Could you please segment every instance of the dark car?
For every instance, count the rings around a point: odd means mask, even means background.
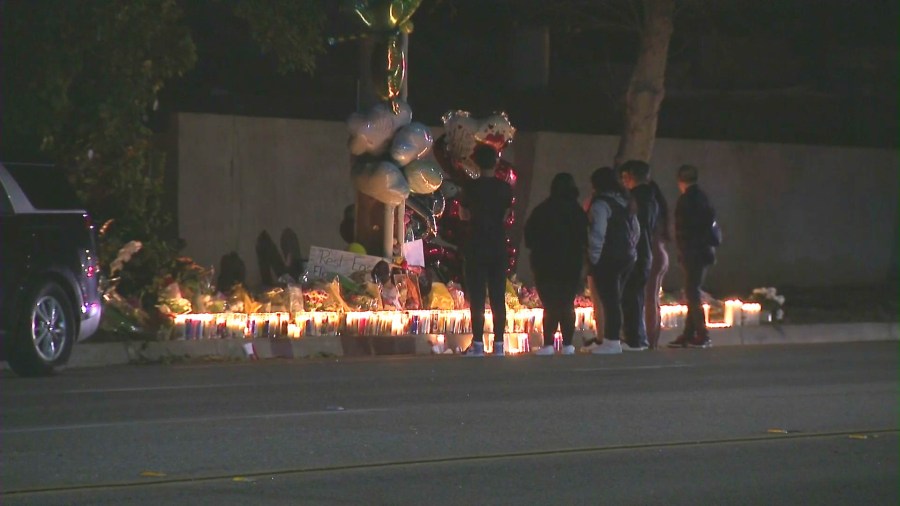
[[[88,338],[97,331],[102,312],[95,230],[90,217],[81,204],[62,171],[54,166],[0,163],[0,275],[0,359],[6,360],[17,374],[25,376],[48,375],[67,362],[75,342]]]

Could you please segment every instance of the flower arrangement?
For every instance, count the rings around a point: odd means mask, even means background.
[[[761,309],[771,315],[771,321],[776,322],[782,321],[784,316],[783,306],[785,302],[785,297],[778,294],[776,288],[772,287],[761,287],[753,290],[750,298],[750,302],[755,302],[761,304]]]

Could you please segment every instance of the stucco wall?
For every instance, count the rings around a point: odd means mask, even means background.
[[[755,286],[817,286],[883,283],[888,276],[896,276],[898,229],[898,160],[897,151],[814,146],[660,139],[655,143],[651,168],[673,211],[678,192],[674,176],[676,168],[686,162],[700,167],[700,186],[705,189],[717,211],[725,235],[716,266],[711,270],[706,283],[712,291],[740,293]],[[579,182],[583,197],[590,194],[589,175],[594,168],[611,163],[617,147],[618,137],[540,133],[536,147],[534,177],[530,200],[531,207],[546,196],[550,180],[557,171],[570,171]],[[672,256],[672,266],[664,284],[669,288],[680,287],[680,272]],[[520,274],[529,264],[520,260]]]
[[[717,208],[726,238],[717,263],[706,284],[716,294],[741,293],[755,286],[816,286],[883,283],[888,276],[896,276],[898,233],[898,153],[893,150],[658,139],[651,164],[654,175],[673,206],[678,195],[673,173],[679,164],[690,163],[701,168],[701,184]],[[290,227],[298,234],[304,253],[312,245],[344,249],[338,230],[344,207],[353,202],[354,193],[349,180],[349,157],[346,147],[347,134],[344,123],[194,114],[177,115],[178,224],[180,236],[187,241],[186,253],[205,265],[217,265],[222,254],[236,250],[247,265],[250,285],[259,281],[255,249],[256,236],[265,228],[277,243],[283,228]],[[521,133],[503,155],[517,166],[520,177],[517,189],[519,210],[517,227],[510,236],[517,238],[529,210],[547,196],[550,179],[559,171],[570,171],[580,183],[583,197],[589,195],[589,175],[594,168],[611,163],[617,146],[617,137],[552,133]],[[531,281],[526,250],[520,245],[519,278]],[[667,288],[679,288],[679,269],[674,264],[666,281]]]

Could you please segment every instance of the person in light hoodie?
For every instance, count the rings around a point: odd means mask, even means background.
[[[588,240],[588,258],[593,281],[604,310],[604,331],[602,341],[596,340],[583,349],[594,354],[618,354],[622,352],[620,337],[622,326],[622,297],[624,284],[637,258],[636,246],[640,230],[636,214],[636,205],[628,191],[622,184],[613,168],[603,167],[592,172],[591,179],[594,195],[588,214],[590,224]]]

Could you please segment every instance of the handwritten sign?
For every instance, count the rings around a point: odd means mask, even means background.
[[[345,275],[349,275],[358,271],[371,271],[376,264],[384,259],[380,257],[356,254],[348,251],[330,249],[315,246],[311,246],[307,264],[307,270],[312,278],[323,277],[329,273],[335,273]]]

